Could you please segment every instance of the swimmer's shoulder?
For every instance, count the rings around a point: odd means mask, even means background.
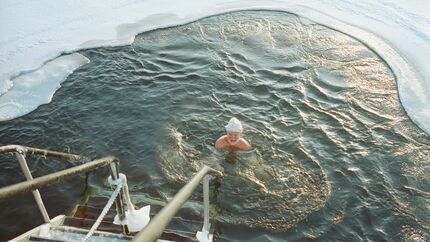
[[[215,147],[216,149],[220,149],[224,148],[227,144],[226,137],[228,136],[224,135],[220,137],[220,139],[219,137],[215,143]]]
[[[241,150],[248,151],[252,149],[251,145],[248,141],[243,138],[240,138],[239,145],[241,147],[239,147]]]

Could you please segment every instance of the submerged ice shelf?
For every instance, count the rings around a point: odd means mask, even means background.
[[[39,106],[50,102],[56,90],[61,87],[60,84],[77,68],[89,62],[89,59],[80,54],[76,53],[75,54],[65,55],[48,62],[40,68],[35,71],[20,75],[14,81],[13,87],[7,92],[0,96],[0,112],[2,120],[9,120],[30,112],[34,110]]]

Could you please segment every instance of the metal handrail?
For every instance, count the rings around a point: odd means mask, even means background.
[[[32,180],[26,181],[5,187],[0,189],[0,201],[12,196],[15,196],[22,193],[33,191],[42,187],[56,183],[68,178],[97,169],[97,168],[105,166],[113,162],[118,162],[119,160],[113,156],[108,156],[103,158],[92,161],[91,162],[74,167],[57,172],[49,174],[44,176],[38,177]]]
[[[33,193],[35,200],[44,219],[45,223],[51,223],[50,219],[45,207],[38,189],[45,186],[53,184],[74,176],[92,171],[103,166],[110,165],[111,175],[114,179],[119,179],[119,160],[115,157],[109,156],[99,159],[77,166],[57,172],[33,179],[25,157],[27,154],[38,155],[60,158],[70,160],[78,160],[82,157],[78,155],[29,147],[18,145],[8,145],[0,147],[0,153],[14,152],[27,181],[8,186],[0,189],[0,201],[17,195],[23,193],[31,191]],[[123,220],[125,217],[125,205],[123,202],[125,196],[124,191],[120,194],[115,196],[115,203],[118,216]],[[121,226],[123,234],[126,234],[127,230],[126,226],[122,225]],[[122,185],[117,192],[121,191]],[[95,223],[94,228],[98,227]],[[86,238],[90,236],[92,235],[90,233]]]
[[[181,189],[167,205],[155,216],[145,228],[134,237],[133,241],[152,242],[157,240],[161,235],[166,227],[174,216],[193,193],[203,179],[210,173],[214,173],[218,175],[223,175],[218,171],[213,169],[207,166],[203,166],[203,168],[183,187]]]
[[[0,146],[0,153],[15,152],[25,175],[28,180],[23,182],[8,186],[0,189],[0,201],[19,194],[32,191],[35,196],[36,202],[42,206],[41,213],[46,217],[49,223],[46,211],[38,193],[38,189],[80,174],[92,171],[103,166],[110,165],[111,173],[113,179],[119,179],[119,174],[118,159],[113,156],[109,156],[99,159],[74,167],[33,179],[26,163],[25,156],[27,153],[36,155],[49,156],[72,160],[77,160],[82,158],[78,155],[65,153],[16,145]],[[156,241],[160,236],[170,221],[192,194],[199,184],[204,178],[204,222],[203,231],[209,231],[209,173],[214,173],[222,177],[222,173],[207,166],[203,167],[174,197],[152,220],[143,230],[136,235],[133,241],[140,241],[149,242]],[[126,196],[121,193],[116,198],[115,202],[118,215],[121,221],[125,219],[125,213],[126,205],[123,201]],[[126,234],[126,226],[122,226],[123,233]],[[45,216],[43,210],[45,210]]]
[[[64,159],[73,160],[77,160],[81,159],[81,156],[73,154],[54,151],[47,150],[45,149],[41,149],[30,147],[23,146],[19,145],[8,145],[4,146],[0,146],[0,153],[15,152],[22,152],[28,154],[38,155],[55,157]]]
[[[48,156],[71,160],[77,160],[82,158],[77,155],[60,152],[46,150],[18,145],[9,145],[0,147],[0,153],[14,152],[24,175],[28,182],[34,179],[33,178],[31,172],[27,164],[26,157],[27,153],[35,155]],[[51,222],[47,211],[45,207],[39,191],[37,189],[32,191],[35,201],[46,224]]]

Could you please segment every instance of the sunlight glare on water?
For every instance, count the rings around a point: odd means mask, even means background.
[[[91,49],[80,52],[92,61],[71,74],[50,103],[27,115],[5,123],[0,131],[12,140],[23,138],[26,144],[60,150],[67,144],[75,152],[95,156],[115,154],[124,161],[121,168],[129,179],[132,196],[141,204],[150,200],[167,201],[204,163],[224,171],[224,177],[211,182],[211,202],[217,241],[305,240],[332,241],[339,240],[358,241],[403,240],[424,241],[428,239],[429,219],[429,182],[430,138],[412,123],[400,105],[395,78],[389,68],[377,55],[355,39],[325,27],[287,13],[260,11],[244,11],[207,18],[187,25],[143,33],[129,46]],[[244,135],[254,146],[253,151],[234,154],[214,150],[214,141],[224,133],[224,126],[231,116],[239,118],[244,124]],[[89,181],[94,190],[103,189],[96,181],[104,178],[95,173]],[[201,203],[201,191],[192,197],[192,204]],[[41,140],[35,135],[43,132],[50,138]],[[26,135],[13,132],[19,128]]]

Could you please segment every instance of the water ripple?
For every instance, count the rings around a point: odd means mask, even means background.
[[[296,16],[283,13],[250,11],[212,17],[187,25],[154,31],[137,36],[132,46],[91,49],[81,52],[92,61],[71,75],[49,105],[43,105],[30,114],[0,125],[1,144],[17,143],[60,150],[69,149],[93,158],[113,153],[123,160],[121,168],[128,176],[133,198],[143,203],[164,204],[204,163],[225,171],[224,179],[212,181],[211,209],[219,241],[251,240],[256,241],[304,240],[333,241],[337,240],[374,241],[425,240],[429,238],[430,139],[411,122],[400,105],[394,77],[388,67],[376,54],[354,39],[317,24],[305,24]],[[246,137],[255,148],[249,152],[233,154],[215,151],[213,143],[224,131],[224,125],[231,116],[237,116],[243,123]],[[198,191],[184,210],[185,216],[194,216],[200,209],[202,192]],[[90,176],[88,183],[94,192],[104,189],[101,184],[107,174],[95,173]],[[33,168],[37,174],[64,167],[41,160]],[[11,175],[20,168],[0,159],[8,172],[1,174],[2,182],[16,179]],[[11,210],[14,204],[6,203],[3,211]],[[2,212],[1,218],[10,217],[10,213]],[[192,221],[182,220],[184,226]]]

